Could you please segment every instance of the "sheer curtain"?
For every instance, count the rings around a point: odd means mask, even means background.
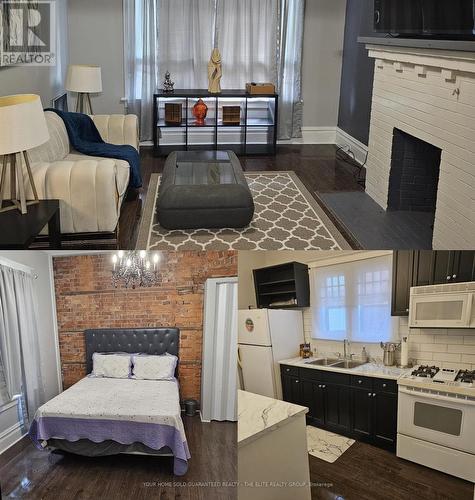
[[[41,370],[39,352],[39,344],[37,326],[37,309],[33,286],[32,278],[29,274],[0,265],[0,349],[3,362],[6,385],[10,398],[22,394],[26,402],[27,416],[32,419],[37,408],[45,401]]]
[[[366,342],[395,341],[397,336],[391,316],[391,299],[392,255],[380,257],[323,267],[311,269],[312,295],[312,316],[313,320],[312,337],[320,339],[340,341],[346,339],[356,342]]]
[[[152,136],[152,123],[153,113],[152,106],[153,96],[158,86],[158,60],[157,43],[158,21],[156,0],[124,0],[123,4],[124,16],[124,49],[125,95],[127,102],[127,112],[135,114],[139,117],[141,136],[141,140],[150,140]]]
[[[302,137],[303,106],[302,101],[302,65],[305,0],[281,0],[280,13],[280,37],[279,50],[278,87],[280,95],[279,134],[279,139],[287,140],[294,138]]]
[[[215,46],[221,50],[223,65],[222,87],[228,89],[244,89],[247,82],[277,82],[277,59],[279,12],[279,2],[275,0],[217,0],[217,13]]]

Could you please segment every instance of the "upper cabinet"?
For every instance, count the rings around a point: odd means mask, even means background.
[[[309,277],[307,265],[295,262],[254,270],[254,281],[256,293],[257,308],[301,308],[310,306]]]
[[[437,284],[466,282],[475,280],[475,251],[398,251],[394,252],[393,273],[392,316],[408,316],[409,310],[410,288],[414,286],[423,286]]]

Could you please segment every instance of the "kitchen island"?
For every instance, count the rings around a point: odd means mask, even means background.
[[[307,449],[306,422],[305,418],[308,408],[246,392],[238,391],[238,464],[239,498],[266,500],[307,500],[311,498],[310,486],[309,463]]]

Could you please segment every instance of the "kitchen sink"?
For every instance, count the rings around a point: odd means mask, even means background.
[[[349,369],[356,368],[365,364],[367,363],[361,362],[350,360],[343,360],[331,365],[332,367]]]
[[[338,363],[340,360],[336,358],[335,359],[331,358],[322,358],[324,359],[320,359],[313,361],[308,362],[305,364],[308,364],[320,366],[335,366],[335,363]]]

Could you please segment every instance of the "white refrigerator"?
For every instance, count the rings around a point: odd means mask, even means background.
[[[239,311],[238,345],[239,365],[242,371],[243,390],[276,399],[282,399],[282,392],[279,361],[299,356],[300,346],[304,341],[303,324],[303,315],[301,311],[287,310],[254,309]]]

